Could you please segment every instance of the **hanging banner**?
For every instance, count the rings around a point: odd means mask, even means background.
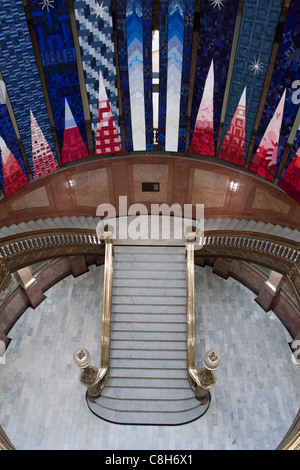
[[[57,160],[56,153],[43,91],[29,33],[22,0],[0,0],[0,68],[3,76],[7,91],[18,126],[22,142],[25,150],[26,156],[34,178],[39,177],[34,172],[32,148],[31,134],[30,130],[31,122],[31,110],[40,127],[47,144],[51,149],[53,156]],[[49,168],[46,164],[45,169],[47,175]],[[9,12],[9,22],[8,16],[7,12]]]
[[[99,80],[100,74],[103,78],[103,82],[119,138],[120,134],[118,95],[115,53],[111,6],[111,0],[75,0],[74,7],[82,62],[85,81],[91,116],[91,123],[94,141],[96,143],[96,138],[99,113],[99,102],[100,84]],[[118,0],[118,12],[120,2]]]
[[[277,27],[282,6],[283,0],[245,0],[244,4],[239,35],[234,65],[225,118],[222,140],[224,139],[230,127],[244,89],[246,86],[245,121],[245,139],[242,144],[245,148],[243,167],[246,158],[252,134],[264,84]],[[232,152],[232,162],[240,158]],[[235,151],[240,152],[237,147]]]
[[[85,143],[85,147],[79,146],[77,152],[69,154],[62,159],[63,163],[88,156],[86,130],[78,74],[77,63],[67,0],[54,0],[48,3],[37,0],[29,0],[30,10],[42,61],[44,74],[49,98],[59,143],[60,151],[62,151],[64,143],[65,119],[65,104],[67,99],[67,101],[82,139]]]
[[[286,144],[297,114],[300,102],[300,2],[296,0],[292,0],[290,4],[283,31],[279,47],[268,93],[264,109],[257,134],[253,152],[252,159],[249,170],[272,182],[274,181],[283,153]],[[276,114],[284,91],[285,95],[284,112],[282,116],[281,128],[277,143],[277,150],[274,160],[273,165],[266,165],[265,158],[259,151],[260,146],[270,122]],[[290,162],[289,158],[285,166],[287,167]]]
[[[5,196],[8,196],[25,185],[29,182],[28,177],[15,131],[10,117],[5,98],[6,94],[4,83],[1,83],[0,90],[0,148],[1,152],[0,167],[0,184]]]
[[[215,148],[217,141],[224,95],[234,32],[238,5],[238,0],[214,2],[210,0],[202,0],[201,5],[199,37],[196,68],[191,115],[190,145],[193,139],[198,141],[197,146],[193,144],[189,151],[210,156],[215,156]],[[206,132],[202,132],[203,142],[210,141],[209,149],[205,142],[203,148],[200,141],[197,137],[199,126],[198,114],[201,107],[203,108],[202,101],[207,101],[206,93],[211,93],[210,89],[207,91],[207,78],[213,62],[213,70],[214,80],[212,101],[210,96],[209,96],[213,127],[213,135],[214,143],[211,139],[211,122],[209,122],[207,129],[208,136]]]
[[[299,203],[300,203],[300,125],[294,141],[294,142],[287,160],[288,162],[287,166],[280,179],[278,186],[282,189]]]

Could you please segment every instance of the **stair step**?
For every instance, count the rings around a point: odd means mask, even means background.
[[[111,331],[111,340],[132,341],[132,342],[139,341],[149,341],[153,340],[157,342],[158,341],[172,341],[170,342],[186,341],[186,333],[179,331],[163,331],[157,332],[159,331],[135,331],[126,330],[122,331]]]
[[[125,366],[121,367],[110,367],[110,378],[124,378],[131,379],[134,385],[136,380],[149,379],[159,379],[163,383],[167,379],[171,379],[176,380],[181,379],[185,380],[187,376],[187,371],[183,364],[180,368],[173,368],[169,369],[165,368],[154,368],[146,369],[145,367],[141,368]],[[148,386],[145,380],[145,385],[140,385],[146,387]]]
[[[147,314],[171,314],[186,315],[186,305],[154,305],[132,304],[120,304],[114,305],[113,303],[112,308],[112,314],[119,313],[130,313],[137,314],[135,313],[142,314],[140,313]]]
[[[111,330],[114,331],[142,331],[140,332],[155,331],[160,332],[162,329],[162,323],[154,322],[147,321],[147,322],[141,320],[139,321],[128,321],[124,322],[119,320],[111,320]],[[168,331],[182,331],[186,334],[186,322],[168,323],[170,322],[166,323]]]
[[[138,279],[136,278],[143,279],[174,279],[186,280],[186,271],[182,270],[183,271],[177,271],[179,270],[173,271],[163,270],[154,268],[146,270],[142,269],[131,270],[127,269],[120,269],[114,266],[114,276],[116,279],[121,278]]]
[[[199,402],[197,403],[194,397],[187,398],[174,400],[166,399],[155,400],[151,399],[150,400],[144,399],[126,399],[114,398],[103,396],[102,395],[101,406],[111,410],[121,412],[135,412],[161,413],[178,412],[179,408],[181,412],[184,411],[188,411],[198,406]]]
[[[168,387],[170,388],[123,388],[118,387],[118,388],[107,385],[102,392],[102,396],[114,398],[127,399],[132,399],[133,393],[136,400],[152,400],[156,401],[161,400],[174,400],[195,397],[190,387],[188,388]]]
[[[175,287],[169,287],[168,285],[157,287],[153,287],[149,286],[141,287],[136,286],[128,287],[113,286],[113,297],[122,296],[135,296],[156,297],[169,296],[176,297],[180,297],[186,299],[186,294],[185,289],[183,292],[179,289]]]
[[[147,315],[148,323],[154,323],[159,322],[160,326],[165,324],[186,323],[186,314],[164,314],[166,315],[154,313]],[[134,323],[138,322],[139,323],[144,322],[143,314],[137,313],[119,312],[121,313],[113,313],[112,318],[112,324],[116,322],[127,323]]]
[[[186,289],[186,277],[180,279],[160,278],[162,279],[150,278],[152,279],[146,278],[138,278],[118,277],[114,275],[116,274],[114,271],[113,288],[113,293],[115,288],[120,287],[124,287],[124,288],[128,287],[155,288],[162,288],[166,287],[171,289],[172,288]]]
[[[156,388],[161,389],[165,388],[166,389],[172,388],[185,389],[189,389],[188,383],[186,378],[166,378],[162,381],[161,377],[155,377],[143,378],[135,377],[134,380],[132,378],[117,376],[119,377],[114,377],[110,376],[108,380],[107,386],[119,388],[123,388],[142,389],[140,388],[149,389]]]
[[[172,369],[176,369],[184,370],[186,375],[186,358],[178,359],[160,359],[146,358],[142,356],[135,359],[131,357],[121,358],[110,358],[110,368],[135,369],[137,375],[139,372],[139,370],[144,369],[153,370],[160,369],[164,371]]]
[[[186,306],[186,297],[184,296],[179,297],[169,296],[155,296],[137,295],[139,294],[129,296],[121,295],[117,296],[113,294],[112,301],[113,306],[122,305],[147,305],[152,304],[152,306],[159,305],[182,305]]]
[[[139,340],[135,339],[134,341],[125,339],[119,339],[119,338],[115,340],[111,339],[111,348],[124,350],[123,349],[127,348],[130,350],[137,350],[141,351],[148,350],[158,350],[162,351],[169,350],[179,350],[186,351],[186,342],[181,341],[171,340],[166,341],[165,339],[161,340]]]
[[[121,349],[111,348],[110,352],[110,356],[111,360],[115,359],[117,360],[121,359],[123,360],[131,358],[132,359],[153,360],[160,359],[165,361],[178,359],[181,360],[186,360],[187,353],[186,352],[186,348],[179,350],[173,350],[171,349],[167,350],[145,349],[139,350],[141,349],[130,349],[132,350],[125,349]]]

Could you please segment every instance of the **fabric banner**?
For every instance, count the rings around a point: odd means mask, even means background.
[[[33,153],[30,128],[31,124],[31,110],[40,127],[46,141],[49,146],[56,160],[55,148],[43,91],[29,33],[22,0],[0,0],[0,67],[13,110],[18,126],[22,142],[25,150],[26,156],[34,178],[38,175],[34,173],[33,158]],[[49,170],[46,164],[45,171]],[[41,155],[42,160],[45,155]]]
[[[131,118],[130,95],[129,88],[128,65],[127,38],[126,4],[126,0],[118,0],[118,7],[116,12],[117,18],[118,51],[120,75],[120,79],[122,96],[122,106],[124,122],[126,150],[129,152],[133,150]]]
[[[292,0],[290,4],[286,20],[277,55],[265,106],[259,127],[256,139],[251,162],[249,169],[255,173],[268,180],[273,182],[275,178],[283,153],[286,144],[297,114],[300,102],[300,4],[299,0]],[[280,132],[277,139],[277,151],[272,165],[266,165],[265,158],[260,151],[261,143],[265,136],[270,121],[276,113],[284,91],[286,94]],[[290,162],[290,156],[286,163],[286,169]]]
[[[300,204],[300,126],[299,126],[294,142],[287,160],[289,161],[289,163],[282,175],[278,184],[279,187],[292,197]]]
[[[229,129],[243,92],[246,86],[245,136],[245,140],[243,144],[245,149],[243,167],[245,162],[254,126],[264,84],[274,40],[283,1],[281,0],[245,0],[242,17],[233,71],[232,79],[229,92],[228,103],[225,118],[222,140],[224,139]],[[232,152],[232,163],[237,159],[237,155]],[[236,148],[237,152],[241,151]]]
[[[202,0],[201,5],[199,38],[193,97],[191,115],[190,145],[193,139],[197,140],[197,145],[190,148],[190,151],[204,155],[215,156],[215,146],[217,142],[219,128],[224,94],[226,83],[235,25],[238,5],[238,0],[229,1],[213,2],[210,0]],[[211,135],[211,124],[210,117],[207,125],[202,125],[203,131],[201,140],[194,133],[198,114],[201,106],[203,110],[203,101],[207,101],[205,94],[206,81],[213,61],[213,67],[214,82],[213,91],[213,101],[210,100],[210,107],[213,107],[213,117],[213,136],[214,142],[212,142]],[[207,128],[208,135],[207,135],[203,128]],[[209,149],[206,141],[210,142]],[[198,120],[197,130],[200,124]],[[202,137],[204,144],[202,148]],[[209,94],[212,91],[208,89]]]
[[[96,140],[97,129],[99,114],[99,102],[100,84],[99,77],[102,76],[107,96],[119,138],[120,138],[120,132],[118,96],[114,42],[112,19],[111,6],[110,0],[74,0],[74,7],[84,75],[91,116],[91,121],[94,143]],[[118,1],[118,6],[117,10],[119,13],[119,3],[126,3]]]
[[[159,3],[159,105],[158,128],[158,147],[160,151],[165,151],[165,140],[166,118],[166,110],[167,88],[167,81],[168,59],[168,8],[169,0],[160,0]]]
[[[87,149],[80,144],[76,153],[72,152],[66,155],[67,141],[64,146],[64,132],[69,137],[69,132],[65,132],[65,104],[67,99],[67,101],[77,126],[80,135],[86,146],[87,142],[85,122],[82,104],[77,63],[67,0],[54,0],[50,3],[42,2],[38,0],[29,0],[31,15],[42,61],[44,74],[49,98],[59,143],[60,151],[64,148],[64,158],[62,158],[63,163],[88,156]]]
[[[6,92],[0,86],[0,148],[1,152],[0,165],[0,184],[5,196],[8,196],[28,183],[29,181],[25,166],[23,160],[19,144],[13,126],[6,103],[5,98]],[[2,85],[4,89],[4,84],[2,84]]]

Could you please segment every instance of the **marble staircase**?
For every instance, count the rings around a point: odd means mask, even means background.
[[[95,402],[87,401],[91,411],[107,421],[123,424],[151,424],[176,425],[190,422],[200,417],[207,409],[209,404],[201,405],[196,399],[188,383],[187,377],[186,324],[186,290],[185,247],[139,246],[114,246],[114,279],[113,284],[110,371],[108,382],[101,395]]]
[[[250,220],[235,218],[206,218],[204,224],[205,231],[218,231],[225,230],[254,232],[272,235],[300,242],[300,233],[298,230],[259,221]],[[0,239],[6,237],[29,232],[41,230],[58,229],[86,229],[95,230],[100,218],[89,216],[91,217],[77,216],[69,217],[60,217],[41,219],[24,222],[6,227],[6,225],[0,229]]]

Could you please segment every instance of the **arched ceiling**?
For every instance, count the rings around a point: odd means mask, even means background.
[[[233,165],[277,186],[300,202],[300,112],[300,5],[298,0],[154,0],[0,0],[0,86],[0,147],[1,151],[0,184],[5,198],[34,180],[81,160],[139,153],[139,155],[178,155],[210,158],[216,163]],[[152,30],[159,30],[159,67],[155,68],[156,60],[152,50]]]

